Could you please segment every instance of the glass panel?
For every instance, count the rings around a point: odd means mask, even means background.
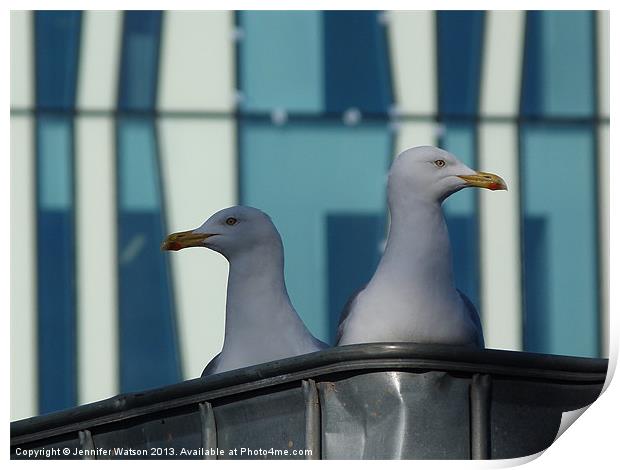
[[[467,188],[451,196],[442,204],[450,236],[452,250],[455,284],[473,303],[480,313],[479,285],[478,224],[477,197],[477,189]],[[446,123],[440,146],[454,154],[463,163],[473,169],[477,169],[475,126],[467,124],[460,124]]]
[[[343,308],[351,297],[367,284],[373,275],[381,257],[383,245],[386,238],[385,213],[368,214],[350,213],[338,213],[328,214],[326,220],[327,253],[328,267],[328,298],[330,345],[335,339],[339,320]]]
[[[364,112],[387,112],[392,103],[387,47],[384,27],[379,21],[379,11],[327,11],[323,13],[324,23],[325,85],[325,110],[329,112],[341,112],[349,108],[356,108]]]
[[[162,12],[158,11],[125,11],[120,79],[119,90],[119,108],[123,110],[142,111],[154,109],[157,87],[157,82],[161,21]]]
[[[78,53],[80,37],[80,27],[81,13],[73,11],[40,11],[35,13],[36,100],[38,108],[73,108],[75,101]]]
[[[478,11],[438,11],[437,15],[438,67],[439,93],[439,110],[440,114],[457,115],[472,115],[477,113],[478,108],[482,41],[484,12]]]
[[[577,117],[592,116],[594,111],[594,65],[593,12],[585,11],[532,11],[527,13],[525,56],[523,75],[522,114],[529,116],[573,116]]]
[[[525,319],[525,349],[529,351],[582,356],[598,356],[598,328],[596,219],[596,206],[594,140],[592,129],[588,126],[556,126],[532,125],[523,127],[521,131],[522,157],[521,161],[523,198]]]
[[[241,106],[244,111],[265,111],[269,112],[275,108],[283,108],[290,111],[305,112],[321,112],[323,107],[323,53],[321,11],[244,11],[238,13],[243,35],[239,48],[240,83],[244,99]]]
[[[347,217],[376,216],[385,217],[385,179],[392,151],[391,136],[386,126],[365,124],[355,127],[346,127],[339,124],[299,124],[276,127],[269,124],[245,121],[240,129],[242,154],[240,165],[242,192],[242,203],[261,208],[271,215],[282,236],[285,249],[285,265],[287,284],[293,304],[312,332],[323,340],[329,340],[332,334],[329,308],[330,288],[342,293],[338,284],[329,284],[329,274],[334,260],[328,258],[330,243],[338,245],[338,239],[326,239],[329,234],[329,215],[345,213]],[[374,238],[378,229],[362,220],[357,226],[365,232],[357,233],[350,228],[349,237],[362,239],[359,244],[360,250],[372,245],[365,237]],[[355,255],[371,261],[363,264],[367,267],[374,263],[376,252],[361,251]],[[340,314],[331,311],[332,318]],[[333,224],[330,233],[335,234]]]
[[[119,194],[118,247],[119,269],[120,348],[121,392],[133,391],[173,383],[181,379],[173,313],[172,295],[166,259],[158,248],[165,235],[161,205],[160,185],[153,120],[122,118],[118,125],[118,186]]]
[[[38,186],[37,249],[38,331],[39,338],[38,352],[39,413],[45,413],[76,405],[76,349],[74,243],[73,185],[72,124],[71,119],[62,117],[40,117],[37,121],[37,180]]]

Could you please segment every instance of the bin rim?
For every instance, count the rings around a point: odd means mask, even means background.
[[[526,380],[541,380],[578,383],[604,383],[608,365],[608,359],[579,357],[490,349],[481,350],[463,346],[409,343],[370,343],[334,347],[325,350],[230,371],[202,378],[191,379],[175,384],[138,392],[123,393],[103,400],[43,415],[23,419],[11,422],[11,446],[151,413],[193,404],[282,384],[339,373],[360,373],[376,370],[409,370],[424,371],[435,370],[469,375],[478,374],[489,374],[495,377],[511,377]]]

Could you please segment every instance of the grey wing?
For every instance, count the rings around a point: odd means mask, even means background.
[[[314,346],[319,350],[327,349],[331,347],[330,345],[318,339],[313,336],[313,338],[312,336]]]
[[[209,375],[212,375],[217,367],[221,353],[218,353],[207,365],[203,371],[201,375],[201,377],[205,377]]]
[[[486,348],[485,347],[483,331],[479,315],[476,308],[467,296],[459,290],[458,291],[464,303],[470,318],[474,324],[476,328],[476,345],[482,349]]]
[[[341,340],[346,322],[353,308],[355,302],[359,294],[365,289],[366,285],[364,285],[350,296],[347,301],[341,312],[337,328],[337,332],[335,342],[334,344],[337,345]]]

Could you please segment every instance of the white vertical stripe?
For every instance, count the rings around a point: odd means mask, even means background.
[[[236,181],[237,173],[235,153],[235,138],[234,121],[227,119],[209,120],[161,118],[159,125],[162,154],[162,172],[168,229],[173,232],[196,228],[216,211],[235,204],[237,191]],[[178,330],[180,339],[184,378],[198,377],[209,360],[221,350],[224,328],[226,291],[228,267],[227,262],[221,255],[206,249],[189,249],[169,254],[173,272]]]
[[[599,153],[598,157],[599,161],[599,186],[598,205],[599,209],[600,245],[601,260],[600,273],[601,298],[600,302],[601,318],[601,352],[603,357],[609,357],[609,340],[610,322],[609,297],[610,293],[609,288],[609,265],[610,261],[609,254],[610,232],[609,209],[610,211],[610,173],[609,124],[604,124],[599,126],[598,137]]]
[[[426,145],[437,145],[438,135],[440,128],[436,122],[432,121],[418,121],[410,122],[402,122],[398,124],[397,131],[398,133],[396,143],[395,156],[406,149],[417,146]]]
[[[437,103],[436,42],[435,11],[412,11],[410,12],[389,12],[389,17],[388,29],[394,91],[397,106],[400,112],[428,115],[435,115]]]
[[[77,108],[112,110],[115,106],[120,52],[122,13],[118,11],[84,11],[83,18],[80,48],[79,74],[77,96]]]
[[[491,192],[487,191],[480,192],[480,235],[482,314],[486,344],[488,348],[522,350],[522,315],[519,190],[518,145],[517,125],[502,123],[484,123],[479,126],[479,163],[481,169],[498,174],[503,177],[508,186],[508,191]]]
[[[610,93],[609,89],[610,73],[610,34],[609,11],[606,10],[597,12],[597,43],[598,79],[599,115],[605,117],[609,117],[610,113]]]
[[[117,303],[116,230],[114,127],[112,119],[107,117],[85,117],[76,119],[76,187],[77,283],[78,367],[78,400],[80,404],[106,398],[118,393],[118,322]]]
[[[520,350],[523,346],[522,319],[522,293],[521,276],[518,132],[516,123],[484,123],[479,125],[479,165],[481,170],[497,173],[504,178],[508,185],[508,192],[481,192],[479,196],[480,206],[479,222],[480,226],[481,306],[486,344],[489,348]],[[525,11],[488,11],[486,17],[481,84],[481,114],[513,118],[518,116],[524,41]]]
[[[164,16],[160,73],[159,108],[163,110],[190,110],[231,111],[234,106],[234,48],[233,31],[234,25],[233,12],[166,11]]]
[[[521,79],[522,53],[525,23],[525,11],[487,11],[485,20],[484,57],[482,68],[481,89],[481,115],[507,116],[512,117],[518,114]]]
[[[34,102],[33,77],[33,43],[32,12],[28,11],[11,11],[10,20],[10,91],[11,95],[10,102],[11,108],[27,108],[32,107]]]
[[[10,344],[11,368],[10,379],[11,401],[11,420],[29,417],[37,414],[37,337],[35,261],[35,237],[36,233],[35,218],[35,195],[33,133],[33,119],[29,117],[17,116],[11,118],[10,147],[11,158],[10,167],[10,234],[11,238],[10,269],[11,284],[10,301],[11,318],[10,325]]]

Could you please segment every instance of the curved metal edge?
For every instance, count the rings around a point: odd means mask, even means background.
[[[12,438],[66,426],[78,421],[93,420],[101,417],[151,405],[165,401],[183,400],[189,396],[212,393],[239,387],[251,390],[264,381],[271,379],[278,383],[290,376],[301,376],[309,378],[319,374],[357,369],[382,367],[377,362],[385,367],[412,368],[432,368],[442,370],[486,373],[556,380],[603,382],[605,378],[608,362],[604,359],[594,359],[497,350],[480,350],[458,346],[403,343],[372,343],[337,347],[322,351],[227,372],[204,378],[193,379],[173,385],[136,393],[129,393],[66,410],[16,421],[10,424]]]
[[[345,362],[259,380],[221,388],[196,394],[156,401],[147,401],[144,405],[107,413],[94,417],[72,415],[73,420],[67,424],[61,423],[56,426],[43,429],[36,429],[32,432],[10,438],[12,446],[97,426],[124,420],[155,412],[196,404],[201,402],[307,379],[311,377],[315,378],[335,373],[352,373],[369,370],[409,370],[419,372],[434,370],[472,374],[479,373],[488,373],[500,378],[507,376],[525,377],[529,380],[570,381],[580,383],[603,383],[605,377],[598,374],[583,374],[551,372],[551,376],[549,371],[495,367],[488,367],[481,372],[481,367],[477,365],[427,360],[411,360],[394,359],[390,360],[370,360]]]

